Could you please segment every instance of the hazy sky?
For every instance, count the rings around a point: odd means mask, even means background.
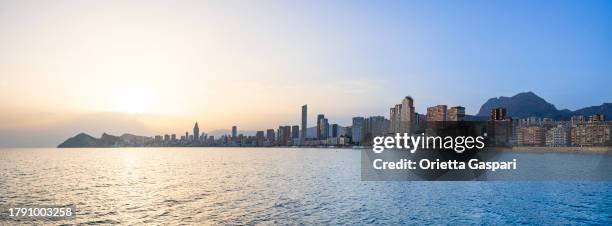
[[[277,128],[279,124],[300,124],[300,105],[309,104],[309,124],[314,124],[316,113],[325,113],[331,121],[346,125],[354,115],[388,115],[389,108],[407,95],[414,96],[417,112],[424,112],[426,107],[438,104],[462,105],[473,115],[488,98],[513,95],[523,91],[533,91],[559,108],[575,109],[612,101],[612,1],[187,1],[0,1],[0,146],[52,146],[82,130],[97,136],[102,132],[130,132],[151,135],[158,133],[184,133],[197,120],[204,131],[237,125],[246,130]]]

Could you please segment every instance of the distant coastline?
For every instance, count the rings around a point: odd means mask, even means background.
[[[612,154],[612,147],[608,146],[588,147],[534,147],[521,146],[517,147],[491,147],[486,149],[486,151],[516,152],[546,153],[588,153],[603,154],[605,153]],[[371,149],[371,147],[365,146],[268,146],[270,147],[262,146],[258,147],[240,146],[181,146],[174,147],[152,146],[120,146],[112,147],[114,146],[94,147],[58,147],[56,148],[65,149],[78,148],[82,149],[93,148],[106,148],[110,149],[121,148],[255,148],[259,149],[266,148],[288,148],[311,149],[355,149],[353,150]]]

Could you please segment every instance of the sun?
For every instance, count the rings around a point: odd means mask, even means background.
[[[116,90],[113,93],[112,103],[114,111],[130,113],[144,113],[150,110],[151,105],[153,97],[152,92],[144,87],[129,87]]]

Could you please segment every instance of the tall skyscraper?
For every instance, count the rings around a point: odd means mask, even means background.
[[[396,105],[390,109],[390,120],[389,131],[393,133],[408,133],[412,134],[415,129],[415,116],[414,101],[410,96],[406,96],[401,103]]]
[[[432,122],[442,122],[447,121],[447,106],[445,105],[438,105],[436,106],[427,108],[427,121]]]
[[[302,108],[302,115],[300,139],[303,142],[305,140],[307,131],[307,105],[303,105]]]
[[[331,129],[332,133],[331,131],[331,137],[335,138],[338,137],[338,132],[339,134],[338,128],[338,124],[332,124]]]
[[[364,118],[362,117],[356,117],[352,118],[352,127],[351,131],[352,135],[351,135],[353,143],[357,144],[361,144],[364,130]]]
[[[318,130],[320,134],[320,135],[319,139],[327,139],[329,136],[329,123],[327,118],[324,117],[320,119],[319,124],[320,128],[319,126]]]
[[[447,120],[450,121],[463,121],[465,116],[465,108],[461,106],[456,106],[454,107],[450,107],[452,108],[448,109],[448,113]]]
[[[199,139],[200,136],[199,129],[197,121],[194,126],[193,131],[194,141]]]
[[[232,126],[232,138],[236,138],[237,136],[237,126]]]
[[[317,139],[322,139],[323,135],[323,131],[322,124],[321,124],[325,118],[323,114],[319,114],[318,116],[317,114]]]

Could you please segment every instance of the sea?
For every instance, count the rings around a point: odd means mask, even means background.
[[[39,148],[27,149],[0,149],[0,206],[25,205],[74,205],[76,209],[74,218],[51,221],[36,219],[14,219],[4,216],[0,217],[0,224],[188,224],[199,225],[203,224],[276,225],[280,224],[353,225],[376,224],[485,224],[489,225],[514,224],[554,225],[565,224],[612,225],[612,181],[361,181],[361,150],[317,148],[212,148],[98,148],[76,149]],[[584,154],[562,153],[563,158],[574,159],[585,158]],[[531,153],[517,153],[525,156]]]

